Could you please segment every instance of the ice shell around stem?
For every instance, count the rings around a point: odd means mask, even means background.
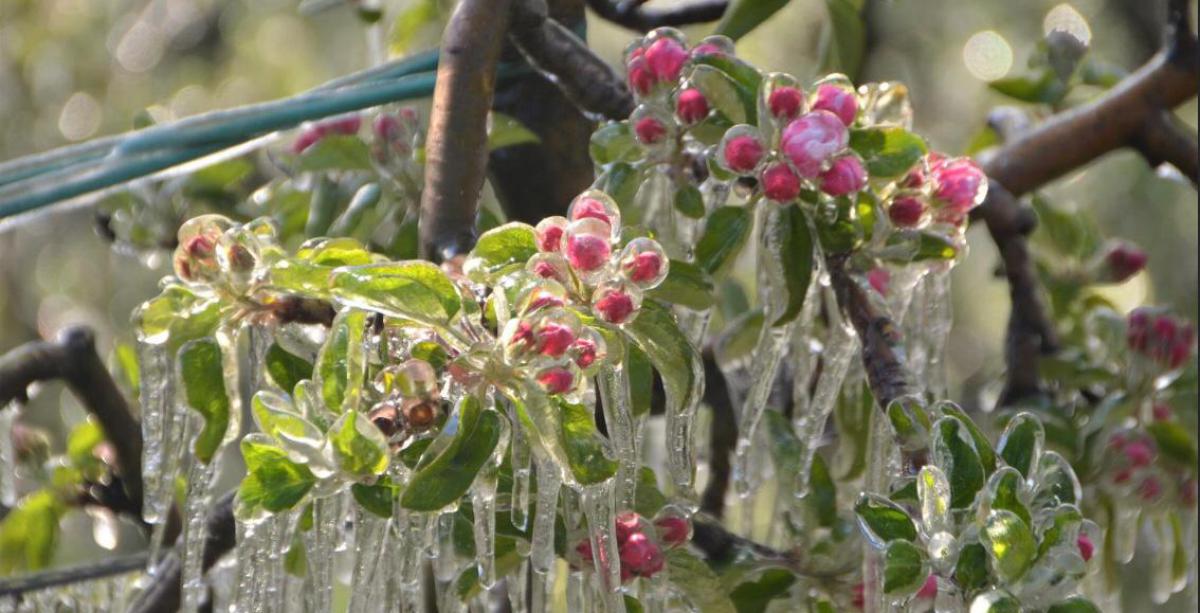
[[[726,131],[718,148],[718,163],[724,168],[732,172],[742,175],[753,175],[766,155],[761,132],[753,126],[742,124],[733,127]]]
[[[602,190],[590,189],[576,196],[568,207],[567,218],[568,222],[575,222],[588,218],[593,218],[605,223],[608,227],[609,234],[614,241],[617,237],[621,226],[621,217],[619,208],[614,200]]]
[[[829,160],[847,148],[849,141],[849,133],[842,121],[833,113],[823,110],[815,110],[799,117],[785,127],[781,138],[780,147],[783,153],[791,162],[802,178],[816,178],[822,171]]]
[[[640,307],[642,296],[641,291],[635,286],[620,280],[609,280],[599,286],[593,294],[592,308],[599,318],[608,323],[619,325],[631,321]]]
[[[611,233],[608,224],[596,218],[586,217],[570,224],[564,237],[564,250],[566,258],[571,267],[585,283],[591,284],[606,267],[611,255]]]
[[[619,262],[619,268],[622,274],[632,283],[644,290],[651,289],[658,286],[667,277],[669,266],[669,261],[665,252],[658,242],[646,237],[639,237],[630,241],[622,251]]]

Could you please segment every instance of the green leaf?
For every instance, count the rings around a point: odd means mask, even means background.
[[[644,466],[639,469],[635,495],[635,511],[644,517],[653,517],[669,502],[665,495],[658,489],[656,473],[651,468]]]
[[[441,326],[446,325],[461,309],[461,299],[453,283],[437,265],[422,261],[405,261],[339,268],[334,271],[331,283],[333,295],[345,303],[364,309],[382,312],[386,315]]]
[[[802,309],[812,276],[814,255],[814,246],[808,223],[802,208],[797,206],[789,206],[780,211],[779,223],[772,226],[776,233],[766,239],[776,249],[780,258],[787,292],[787,306],[772,325],[776,327],[789,323],[797,317]]]
[[[1186,428],[1178,422],[1172,421],[1157,421],[1146,426],[1147,431],[1152,435],[1163,458],[1183,468],[1194,468],[1197,463],[1197,444],[1195,440]]]
[[[992,510],[988,517],[981,533],[981,540],[988,554],[993,568],[999,577],[1006,582],[1011,583],[1020,579],[1031,566],[1036,558],[1038,549],[1036,540],[1029,526],[1015,513],[1005,510]]]
[[[631,131],[627,121],[607,123],[593,132],[590,140],[589,151],[591,157],[595,164],[602,166],[615,162],[632,162],[641,158],[645,153],[643,148],[639,145]]]
[[[705,207],[702,195],[699,189],[695,186],[689,183],[676,190],[674,197],[674,205],[676,210],[688,217],[694,219],[702,219],[705,213]]]
[[[296,384],[305,379],[311,379],[313,375],[313,364],[301,357],[291,353],[284,349],[277,343],[273,343],[266,354],[266,366],[267,372],[273,382],[282,390],[291,390],[295,388]]]
[[[469,488],[478,472],[491,457],[501,437],[501,416],[493,410],[483,410],[478,399],[468,395],[459,402],[454,412],[446,422],[438,438],[446,442],[445,446],[435,444],[430,447],[442,449],[433,457],[426,453],[399,500],[404,508],[420,511],[440,510],[458,500]]]
[[[734,588],[730,593],[730,598],[738,613],[765,613],[771,601],[787,596],[790,590],[796,581],[796,576],[790,571],[779,569],[768,569],[756,580],[743,582]]]
[[[593,416],[586,406],[557,398],[556,402],[561,413],[560,429],[561,443],[568,459],[568,466],[577,482],[582,485],[589,485],[602,482],[613,476],[617,469],[617,462],[604,454],[604,439],[596,427]]]
[[[954,570],[954,579],[967,594],[982,588],[988,583],[987,551],[981,543],[975,542],[964,545]]]
[[[670,260],[667,277],[659,286],[647,293],[649,297],[665,302],[684,306],[694,310],[703,310],[712,306],[715,287],[711,277],[703,270],[691,263],[677,260]]]
[[[668,575],[670,582],[702,613],[735,613],[736,609],[729,597],[721,587],[720,579],[707,564],[683,549],[674,549],[666,553]]]
[[[357,401],[357,390],[361,388],[361,381],[365,367],[364,351],[362,347],[367,315],[362,311],[348,309],[338,314],[331,327],[326,341],[319,352],[315,369],[316,380],[320,387],[323,400],[327,409],[336,415],[353,406]]]
[[[304,498],[316,483],[316,478],[307,466],[291,460],[288,453],[265,434],[248,434],[241,442],[242,455],[246,465],[247,473],[238,490],[238,504],[244,513],[261,507],[272,514],[292,508]]]
[[[738,93],[746,113],[746,124],[757,124],[757,96],[762,79],[762,75],[757,68],[734,56],[723,54],[709,54],[692,59],[696,65],[710,66],[719,70],[729,77],[737,85]]]
[[[370,152],[366,143],[356,135],[344,135],[338,134],[323,137],[299,155],[296,164],[296,170],[303,171],[360,170],[371,170]]]
[[[512,222],[483,233],[470,253],[469,260],[473,261],[473,266],[478,265],[488,278],[522,267],[529,258],[538,252],[536,236],[533,226],[518,222]]]
[[[885,594],[906,596],[915,592],[925,583],[928,573],[925,568],[924,552],[908,540],[895,540],[888,543],[883,555],[883,570],[884,578],[883,589]]]
[[[987,510],[997,509],[1009,511],[1015,514],[1028,526],[1032,526],[1032,517],[1029,510],[1023,501],[1024,480],[1019,472],[1011,467],[1002,467],[990,477],[987,486]]]
[[[951,488],[951,508],[965,508],[971,504],[976,494],[984,485],[984,472],[981,460],[963,423],[955,417],[943,417],[934,424],[932,431],[931,455],[932,463],[940,468],[949,480]]]
[[[356,411],[348,411],[341,416],[329,430],[328,437],[333,455],[340,469],[352,478],[360,479],[382,474],[388,467],[388,443],[386,437],[364,414]]]
[[[1109,88],[1115,85],[1128,75],[1128,71],[1121,67],[1104,61],[1091,58],[1085,58],[1079,71],[1079,75],[1082,83],[1093,86],[1104,88]]]
[[[308,560],[306,548],[298,528],[293,534],[289,548],[285,555],[283,567],[288,574],[298,578],[303,578],[307,573]]]
[[[374,484],[355,483],[351,487],[352,494],[357,503],[366,510],[381,518],[391,518],[393,510],[393,502],[398,489],[386,475]]]
[[[1023,412],[1014,416],[1007,425],[997,445],[997,452],[1007,465],[1016,469],[1023,477],[1029,477],[1037,465],[1044,445],[1045,433],[1040,420],[1031,413]]]
[[[859,498],[855,506],[855,511],[860,527],[874,546],[880,547],[889,542],[900,539],[914,542],[917,538],[917,531],[914,522],[902,507],[876,494],[864,493]]]
[[[711,213],[706,221],[704,231],[696,245],[695,252],[695,261],[701,268],[715,279],[719,279],[727,269],[745,244],[753,225],[752,208],[737,206],[722,206]]]
[[[178,378],[182,385],[188,406],[199,413],[204,418],[204,426],[195,439],[194,452],[197,459],[207,464],[225,439],[229,424],[231,403],[225,385],[222,351],[216,339],[200,339],[184,344],[177,357]]]
[[[744,98],[739,90],[739,84],[724,72],[714,67],[700,64],[694,68],[691,77],[693,83],[700,90],[711,107],[719,112],[736,125],[744,123],[751,112],[745,104],[747,102],[754,103],[754,97]]]
[[[0,522],[0,575],[8,575],[18,571],[35,571],[47,567],[53,557],[59,534],[59,523],[67,508],[50,489],[42,489],[27,495]]]
[[[829,15],[829,22],[822,34],[823,44],[820,61],[820,73],[841,72],[850,75],[857,75],[860,69],[866,46],[866,31],[860,12],[862,8],[863,0],[826,0],[825,4]]]
[[[201,297],[184,285],[172,283],[166,286],[159,295],[140,305],[133,316],[139,339],[149,344],[165,344],[169,353],[174,354],[185,342],[213,335],[220,320],[220,301],[214,297]]]
[[[869,175],[873,179],[898,177],[908,172],[928,151],[928,147],[922,138],[899,126],[881,126],[851,130],[850,147],[862,157],[865,162]]]
[[[89,418],[76,425],[71,431],[67,440],[67,455],[72,465],[85,473],[90,474],[94,473],[97,478],[101,477],[104,467],[98,458],[93,453],[95,447],[105,441],[105,433],[99,424]]]
[[[1089,600],[1081,596],[1076,596],[1053,605],[1048,608],[1046,613],[1101,613],[1101,609]]]
[[[1045,518],[1040,520],[1043,524],[1041,539],[1038,549],[1038,559],[1045,558],[1056,547],[1068,547],[1070,551],[1077,551],[1077,539],[1083,520],[1082,514],[1075,505],[1064,504],[1054,509],[1047,522]]]
[[[972,600],[969,609],[971,613],[1022,613],[1023,610],[1018,600],[1010,594],[1002,590],[997,589],[981,594]]]
[[[1054,104],[1062,100],[1067,92],[1067,88],[1057,77],[1051,69],[1045,68],[1038,75],[1005,77],[988,83],[990,89],[1014,99],[1024,102],[1039,104]]]
[[[781,9],[788,4],[788,0],[734,0],[726,9],[714,33],[724,35],[736,41],[753,30]]]
[[[989,474],[995,470],[996,464],[995,454],[990,441],[974,421],[958,406],[951,402],[943,402],[938,404],[936,408],[942,415],[956,418],[967,428],[978,455],[985,470]]]
[[[808,503],[817,518],[819,526],[832,527],[837,523],[838,515],[836,485],[830,474],[824,458],[821,454],[814,454],[809,479],[809,493],[807,497]]]
[[[506,147],[524,144],[535,144],[540,142],[540,138],[526,126],[516,119],[508,115],[494,111],[490,115],[490,122],[488,132],[488,150],[492,151]]]

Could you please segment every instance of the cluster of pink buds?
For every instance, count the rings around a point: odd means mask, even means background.
[[[597,317],[607,323],[620,325],[632,321],[641,303],[643,292],[658,286],[667,276],[669,260],[657,241],[644,237],[634,238],[619,249],[620,215],[615,203],[607,194],[597,190],[588,190],[574,199],[565,217],[549,217],[539,223],[535,229],[540,253],[529,259],[527,269],[538,277],[556,282],[589,304]]]
[[[402,159],[412,157],[422,137],[417,110],[411,107],[402,107],[395,113],[383,112],[376,116],[372,123],[372,132],[373,140],[372,153],[376,160],[383,162],[393,159]]]
[[[357,135],[362,125],[362,118],[358,113],[328,119],[305,125],[293,142],[291,148],[292,153],[299,155],[327,136],[336,135]]]
[[[675,515],[664,515],[654,520],[651,531],[648,522],[635,512],[629,511],[620,514],[616,517],[614,534],[618,544],[621,578],[622,582],[627,582],[637,577],[652,577],[663,569],[665,560],[663,549],[670,549],[681,546],[691,538],[691,527],[688,519]],[[574,549],[585,565],[593,560],[593,551],[590,539],[584,539]]]
[[[1148,307],[1143,307],[1134,310],[1128,317],[1127,326],[1127,339],[1130,349],[1166,369],[1175,370],[1186,364],[1193,354],[1196,339],[1195,328],[1191,323],[1183,320],[1161,310]]]
[[[384,367],[376,377],[374,387],[384,397],[368,411],[368,418],[389,439],[400,441],[410,433],[425,431],[433,426],[440,413],[440,393],[437,373],[429,362],[418,359],[410,359],[405,362]]]
[[[689,50],[682,33],[672,28],[658,28],[626,49],[625,58],[628,85],[637,98],[646,98],[670,92],[676,88],[689,61],[693,58],[709,55],[732,55],[734,43],[724,36],[710,36]]]
[[[1092,279],[1098,283],[1110,283],[1117,284],[1122,283],[1131,278],[1145,268],[1148,261],[1148,255],[1137,246],[1123,241],[1114,241],[1104,248],[1088,267]]]
[[[888,208],[888,215],[894,226],[901,228],[919,228],[931,222],[957,227],[963,226],[970,211],[983,202],[987,192],[987,178],[977,163],[967,157],[947,158],[935,152],[927,155],[919,167],[911,171],[900,184],[900,188],[892,198]]]
[[[202,215],[186,221],[178,230],[178,245],[174,253],[173,262],[176,276],[186,283],[196,286],[210,286],[220,283],[231,284],[241,292],[257,268],[260,260],[260,236],[253,230],[219,215]],[[267,225],[260,230],[273,232]]]
[[[795,201],[808,181],[810,187],[833,197],[853,195],[867,186],[867,173],[862,160],[849,149],[849,127],[858,119],[858,99],[849,84],[836,79],[819,85],[809,101],[791,76],[775,73],[765,79],[760,102],[763,129],[747,125],[734,126],[728,130],[718,147],[717,158],[723,168],[736,175],[756,178],[764,196],[771,201],[785,203]]]
[[[1159,498],[1163,490],[1162,482],[1154,469],[1154,464],[1158,454],[1154,441],[1147,433],[1136,431],[1120,431],[1112,435],[1108,442],[1107,448],[1111,453],[1105,457],[1114,465],[1111,474],[1112,484],[1126,489],[1132,487],[1135,494],[1145,502],[1152,502]]]

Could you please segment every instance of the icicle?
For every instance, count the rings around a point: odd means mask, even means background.
[[[870,430],[868,444],[866,473],[863,478],[863,491],[879,493],[889,491],[889,467],[894,450],[894,446],[889,422],[884,419],[880,411],[872,411],[870,418]],[[865,611],[874,613],[888,610],[888,599],[882,592],[883,581],[880,552],[864,539],[863,544],[863,578]]]
[[[809,479],[813,458],[824,432],[827,420],[836,402],[847,372],[857,352],[859,341],[849,323],[840,320],[836,304],[831,294],[826,292],[828,311],[831,315],[830,329],[823,355],[822,369],[811,403],[806,407],[794,407],[795,411],[803,413],[794,422],[797,427],[796,434],[802,445],[802,455],[796,480],[795,497],[800,498],[808,495]]]
[[[305,599],[308,610],[319,611],[329,610],[332,600],[332,590],[334,581],[333,568],[335,553],[339,538],[339,522],[342,516],[339,495],[335,495],[312,501],[312,527],[303,534],[308,566],[305,578]]]
[[[389,520],[378,516],[355,505],[357,516],[355,524],[355,544],[349,606],[348,611],[359,611],[374,610],[374,597],[381,581],[379,570],[383,565],[385,541],[387,537]]]
[[[566,591],[567,605],[567,610],[573,612],[585,612],[589,610],[588,604],[590,599],[588,598],[587,577],[584,573],[576,569],[571,569],[568,576]]]
[[[0,505],[11,509],[17,504],[16,485],[16,457],[12,435],[13,425],[18,413],[17,405],[14,401],[6,407],[0,407]]]
[[[615,516],[613,494],[613,484],[611,480],[606,482],[585,487],[582,493],[582,504],[587,520],[595,570],[609,613],[623,613],[624,609],[623,597],[620,592],[621,580],[619,552],[615,531]]]
[[[678,403],[671,392],[667,390],[667,406],[679,405],[677,410],[667,412],[665,421],[667,445],[666,454],[666,464],[680,502],[694,498],[693,488],[696,466],[694,444],[692,433],[699,404],[702,398],[705,381],[703,367],[699,359],[692,366],[692,388],[685,395],[692,400],[687,404]],[[635,457],[640,457],[640,441],[635,447]],[[641,429],[639,425],[638,432],[639,441]]]
[[[511,432],[511,441],[512,487],[510,507],[510,518],[513,526],[519,530],[525,530],[528,526],[531,489],[532,456],[528,438],[523,427],[512,427]],[[514,419],[510,418],[514,424],[518,422]]]
[[[182,611],[189,612],[197,610],[208,592],[208,586],[204,580],[203,559],[203,550],[207,534],[207,509],[211,506],[216,477],[221,455],[217,454],[206,465],[192,457],[187,479],[187,487],[183,506],[185,519],[183,536],[182,575]],[[199,415],[191,415],[191,419],[194,423],[200,420]]]
[[[599,387],[607,432],[617,456],[618,470],[614,484],[616,505],[619,510],[633,509],[639,463],[637,455],[628,376],[622,365],[603,368],[598,377]]]
[[[161,524],[165,518],[165,512],[170,500],[162,500],[162,482],[174,479],[166,476],[168,459],[178,455],[163,453],[170,448],[164,444],[171,434],[172,419],[175,414],[175,375],[174,360],[166,345],[139,342],[140,386],[140,400],[143,441],[143,479],[146,498],[142,516],[150,524]],[[151,566],[156,561],[156,552],[152,547]],[[169,493],[173,495],[173,486]]]
[[[553,576],[556,559],[554,548],[555,523],[560,489],[562,480],[557,466],[552,459],[539,453],[536,458],[537,495],[529,559],[530,566],[532,570],[532,581],[533,611],[541,611],[548,610],[543,606],[554,581]]]
[[[911,342],[910,359],[914,382],[926,382],[928,393],[935,397],[946,397],[944,354],[952,323],[952,308],[950,292],[950,267],[943,266],[929,270],[916,286],[910,310],[912,320],[911,331],[905,335]]]
[[[486,590],[490,590],[497,581],[495,565],[495,533],[496,527],[495,512],[498,471],[507,444],[508,432],[501,434],[501,440],[489,462],[479,472],[471,488],[472,502],[474,517],[473,527],[476,561],[480,585]]]
[[[255,524],[236,521],[237,583],[233,604],[233,610],[238,613],[249,613],[255,611],[260,577],[262,558],[262,542],[261,533],[266,531],[265,521]]]
[[[1115,524],[1110,527],[1114,541],[1114,557],[1119,564],[1128,564],[1133,558],[1136,548],[1141,522],[1141,508],[1137,506],[1130,506],[1120,505],[1116,510]]]
[[[437,517],[438,546],[439,554],[434,565],[435,579],[440,583],[450,582],[458,574],[458,563],[453,536],[456,512],[446,512]]]
[[[173,404],[164,419],[160,468],[155,490],[146,490],[148,496],[143,516],[154,518],[151,538],[149,558],[152,569],[160,556],[167,527],[169,511],[175,500],[177,481],[182,462],[191,461],[190,450],[182,451],[186,443],[190,438],[191,410],[179,404]],[[154,507],[150,512],[145,510]]]
[[[529,564],[527,560],[523,560],[519,565],[517,571],[509,575],[506,584],[510,608],[513,613],[525,613],[530,610],[528,606],[528,594],[527,590],[529,575]],[[534,613],[541,613],[542,609],[534,609]]]

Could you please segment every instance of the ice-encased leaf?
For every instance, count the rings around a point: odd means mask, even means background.
[[[452,281],[438,266],[425,261],[403,261],[338,268],[334,270],[331,280],[333,296],[343,303],[367,310],[381,312],[389,316],[442,326],[447,324],[461,309],[461,299]]]
[[[243,438],[241,445],[242,455],[246,465],[247,473],[240,486],[237,494],[239,515],[243,517],[260,507],[271,513],[275,513],[292,508],[304,498],[316,483],[317,479],[307,466],[293,461],[287,452],[267,435],[254,433]]]
[[[226,390],[221,347],[215,339],[208,338],[190,341],[180,349],[177,359],[178,376],[182,386],[183,395],[189,407],[199,413],[204,418],[204,426],[196,437],[193,448],[196,458],[206,464],[210,461],[225,439],[229,427],[231,402]]]
[[[671,260],[668,269],[668,274],[661,284],[648,292],[646,296],[668,303],[684,306],[694,310],[702,310],[712,306],[715,287],[711,277],[703,270],[692,263],[679,260]]]
[[[928,151],[928,147],[921,137],[899,126],[880,126],[851,130],[849,144],[850,148],[862,157],[871,178],[889,178],[898,177],[909,171]]]
[[[701,268],[718,281],[745,245],[754,224],[751,207],[738,206],[723,206],[711,212],[705,224],[704,230],[695,246],[695,261]]]
[[[328,436],[330,448],[339,468],[345,473],[354,478],[363,478],[382,474],[389,464],[387,439],[379,429],[362,413],[355,411],[348,411],[331,426]]]
[[[918,538],[916,526],[905,510],[900,506],[881,496],[871,493],[863,493],[854,507],[861,530],[874,547],[883,548],[888,542],[899,539],[914,541]]]
[[[765,613],[773,600],[786,597],[796,582],[796,575],[790,571],[781,569],[769,569],[764,572],[757,579],[743,582],[730,591],[730,598],[739,613]]]
[[[692,604],[698,610],[707,613],[735,613],[736,609],[722,586],[721,580],[706,563],[683,549],[675,549],[666,553],[667,574],[671,582]]]
[[[943,472],[937,466],[927,465],[920,470],[916,480],[918,498],[920,502],[922,527],[925,534],[929,535],[951,530],[953,526],[953,522],[950,512],[951,495],[949,482]]]
[[[995,452],[989,439],[967,414],[955,403],[948,401],[941,401],[935,405],[935,414],[939,413],[944,416],[955,417],[967,428],[975,447],[977,453],[985,470],[985,474],[989,474],[995,470]]]
[[[703,94],[709,105],[735,124],[741,124],[747,122],[747,110],[739,93],[739,86],[732,78],[722,71],[710,66],[700,65],[695,68],[691,75],[691,80]]]
[[[141,342],[153,345],[166,345],[172,354],[186,342],[210,336],[214,333],[220,321],[220,301],[214,297],[199,295],[189,288],[180,284],[173,283],[166,286],[159,295],[145,302],[136,309],[133,316],[136,334]]]
[[[768,225],[772,234],[764,238],[774,251],[780,262],[787,299],[784,307],[771,325],[780,326],[793,321],[800,313],[805,301],[813,274],[815,253],[813,239],[803,207],[791,206],[780,211],[778,223]]]
[[[1045,440],[1045,434],[1044,429],[1039,419],[1030,412],[1021,412],[1011,418],[999,440],[996,450],[1005,463],[1019,471],[1022,476],[1028,477],[1039,462]]]
[[[1081,596],[1076,596],[1053,605],[1047,609],[1047,613],[1101,613],[1101,609],[1089,600]]]
[[[382,258],[368,251],[357,239],[344,238],[319,238],[305,242],[298,250],[295,257],[282,259],[272,264],[270,274],[270,285],[279,289],[325,297],[329,296],[329,281],[334,269],[347,266],[359,266],[377,262]]]
[[[389,477],[383,476],[375,484],[356,483],[351,486],[351,492],[356,502],[364,509],[381,518],[391,518],[393,511],[393,504],[398,488]]]
[[[497,412],[483,409],[478,398],[467,396],[461,400],[446,422],[438,436],[445,444],[433,443],[430,449],[441,449],[437,454],[426,453],[422,458],[400,499],[401,506],[410,510],[435,511],[452,504],[468,491],[478,472],[490,458],[500,439],[502,418]]]
[[[1082,513],[1073,505],[1062,505],[1052,511],[1049,517],[1040,521],[1042,525],[1039,530],[1040,540],[1038,555],[1042,557],[1048,554],[1053,547],[1069,547],[1073,551],[1077,551],[1078,547],[1077,539],[1084,520]]]
[[[472,270],[481,272],[486,280],[523,266],[528,259],[538,252],[536,235],[533,227],[519,222],[512,222],[482,233],[468,257],[468,261]]]
[[[1027,503],[1029,496],[1025,482],[1021,475],[1013,467],[1005,466],[996,471],[989,479],[984,490],[983,498],[977,512],[981,521],[985,520],[993,509],[1000,509],[1010,511],[1018,516],[1028,525],[1032,525],[1032,519]]]
[[[568,461],[568,466],[576,482],[582,485],[590,485],[600,483],[612,477],[617,471],[618,463],[606,455],[603,437],[597,430],[593,416],[586,406],[557,398],[555,401],[560,412],[560,440]]]
[[[1079,504],[1082,495],[1081,486],[1075,473],[1069,462],[1065,458],[1055,451],[1047,451],[1040,457],[1033,503],[1035,509],[1052,508],[1061,504]]]
[[[951,490],[951,507],[956,509],[968,507],[984,483],[984,472],[981,460],[963,422],[954,417],[943,417],[934,423],[932,430],[931,459],[932,463],[943,471],[949,481]]]
[[[291,391],[301,380],[310,379],[313,375],[313,364],[307,360],[286,350],[277,343],[273,343],[266,353],[266,367],[267,373],[276,386],[285,391]]]
[[[989,576],[988,557],[985,547],[981,543],[973,542],[963,546],[956,563],[953,577],[956,583],[965,591],[969,593],[977,590],[987,585]]]
[[[320,386],[322,399],[327,409],[334,414],[339,414],[358,399],[356,392],[361,386],[365,363],[362,346],[367,314],[356,309],[346,309],[337,315],[331,327],[324,345],[318,355],[315,371],[316,380]]]
[[[969,609],[971,613],[1021,613],[1022,609],[1018,600],[1010,594],[1002,590],[991,590],[975,597],[971,602]]]
[[[990,512],[981,532],[981,540],[991,560],[992,567],[1000,578],[1009,583],[1016,581],[1029,569],[1037,555],[1037,544],[1030,528],[1021,518],[1011,511],[997,509]]]
[[[888,544],[884,551],[883,558],[884,593],[895,596],[905,596],[913,593],[923,585],[928,575],[924,552],[910,541],[904,540],[894,540]]]
[[[929,429],[931,424],[923,402],[918,398],[911,396],[906,396],[892,401],[886,408],[886,412],[893,431],[902,449],[909,451],[914,451],[925,448],[928,444],[929,438]]]

